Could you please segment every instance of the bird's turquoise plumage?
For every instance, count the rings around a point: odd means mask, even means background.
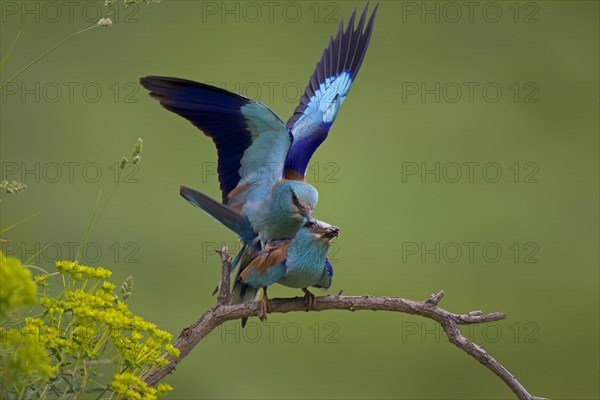
[[[247,270],[261,254],[263,246],[274,240],[287,240],[290,246],[288,259],[273,264],[271,272],[250,276],[250,281],[257,284],[272,280],[295,287],[299,285],[330,287],[333,271],[320,242],[311,240],[302,227],[303,221],[310,219],[318,201],[318,191],[303,179],[309,160],[318,147],[325,139],[359,71],[371,37],[377,5],[367,21],[368,3],[355,27],[356,10],[354,10],[345,29],[342,19],[337,33],[329,42],[316,66],[303,95],[291,118],[285,123],[266,105],[216,87],[184,79],[153,76],[144,77],[139,81],[162,106],[186,119],[214,141],[218,155],[218,174],[222,195],[223,208],[217,207],[211,198],[182,186],[181,195],[236,232],[246,244],[236,258],[240,274]],[[256,287],[245,283],[245,289],[236,294],[241,302],[253,298]]]
[[[253,260],[243,269],[239,268],[232,293],[231,304],[238,304],[255,300],[260,288],[264,289],[263,305],[268,303],[266,296],[266,288],[275,283],[294,288],[300,288],[304,290],[308,299],[315,297],[305,289],[312,286],[324,289],[328,289],[331,285],[333,274],[333,269],[327,257],[327,253],[332,238],[338,235],[340,229],[323,222],[310,219],[305,221],[293,240],[280,241],[272,243],[270,249],[258,252]],[[247,318],[243,318],[241,326],[245,326]]]
[[[332,272],[331,265],[327,260],[327,254],[331,239],[339,234],[339,228],[320,221],[308,219],[292,240],[274,242],[270,249],[261,251],[253,261],[239,274],[239,281],[243,284],[256,288],[267,287],[275,283],[294,288],[307,288],[313,286],[326,288],[330,287]]]
[[[147,77],[141,79],[142,85],[151,91],[151,96],[156,99],[166,108],[188,119],[214,141],[219,155],[218,169],[224,205],[248,218],[254,231],[258,233],[262,242],[293,237],[304,217],[310,217],[318,199],[317,190],[306,182],[282,179],[284,162],[293,138],[289,129],[283,121],[265,105],[223,90],[199,83],[175,78]]]
[[[317,204],[318,198],[316,189],[304,181],[304,175],[311,156],[325,138],[360,69],[370,40],[377,5],[366,23],[368,4],[355,27],[356,9],[352,13],[346,30],[342,19],[337,33],[330,41],[310,78],[304,94],[293,115],[286,124],[266,105],[216,87],[177,78],[150,76],[140,79],[141,83],[163,107],[185,118],[211,138],[217,147],[219,180],[221,185],[223,204],[247,217],[263,244],[270,240],[291,239],[300,227],[303,218],[310,217]]]
[[[294,239],[269,242],[269,250],[260,250],[255,246],[257,234],[252,232],[249,221],[241,215],[220,204],[203,194],[182,185],[181,194],[193,204],[204,210],[247,242],[231,263],[232,268],[240,264],[232,295],[232,304],[253,301],[256,297],[259,288],[269,286],[276,282],[286,286],[297,288],[315,287],[325,289],[331,286],[333,274],[333,268],[327,257],[330,239],[338,235],[338,229],[325,223],[310,219],[301,221],[305,224],[296,234]],[[246,278],[241,274],[249,266]],[[263,270],[259,270],[258,266],[262,266]]]
[[[302,181],[284,180],[269,188],[265,186],[263,191],[256,190],[251,199],[247,201],[242,210],[242,214],[246,216],[259,236],[262,243],[273,240],[291,239],[300,228],[304,218],[311,216],[318,201],[318,193],[314,187]]]
[[[316,234],[314,229],[303,227],[298,232],[292,241],[287,251],[286,272],[277,282],[282,285],[293,288],[306,288],[317,285],[322,282],[323,277],[328,274],[326,266],[327,253],[330,245],[330,238],[324,239],[320,234]],[[337,233],[338,229],[322,222],[316,221],[320,228],[325,232],[329,229],[333,229]]]

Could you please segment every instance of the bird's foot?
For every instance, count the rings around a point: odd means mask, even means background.
[[[261,302],[261,311],[265,314],[271,313],[271,307],[269,299],[266,297],[264,297]]]
[[[267,314],[271,312],[271,307],[269,299],[267,295],[267,292],[265,287],[263,297],[261,301],[261,305],[260,309],[261,315],[261,320],[265,321],[266,319]]]
[[[316,296],[312,293],[306,288],[302,289],[305,294],[304,299],[305,302],[307,307],[307,311],[311,311],[310,310],[315,308],[316,306]]]

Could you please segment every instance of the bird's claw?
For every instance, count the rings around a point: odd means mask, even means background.
[[[305,294],[304,299],[305,302],[307,307],[307,311],[311,311],[310,310],[315,308],[316,306],[316,296],[307,289],[305,288],[302,289]]]
[[[270,303],[266,290],[264,290],[264,294],[262,300],[261,299],[260,314],[260,319],[264,322],[267,318],[267,314],[272,312],[271,311],[271,307]]]
[[[265,314],[271,313],[271,307],[269,299],[266,297],[264,297],[261,302],[261,311]]]

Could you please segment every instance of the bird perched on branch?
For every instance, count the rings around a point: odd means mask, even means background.
[[[331,38],[315,68],[303,95],[291,118],[285,123],[268,106],[223,89],[184,79],[153,76],[144,77],[139,81],[163,107],[185,118],[214,141],[218,155],[218,173],[222,195],[222,207],[215,201],[198,191],[182,186],[179,192],[183,197],[240,235],[244,245],[231,264],[231,271],[239,265],[234,301],[245,301],[256,295],[259,287],[268,287],[268,279],[252,271],[270,264],[274,257],[277,262],[268,268],[268,278],[289,270],[294,273],[282,275],[280,283],[292,285],[302,281],[301,276],[308,282],[303,288],[313,285],[330,287],[333,270],[326,257],[327,237],[315,240],[313,231],[320,223],[312,227],[302,225],[310,220],[318,200],[318,191],[304,180],[310,158],[325,139],[361,67],[371,37],[377,4],[367,21],[368,3],[356,24],[356,8],[352,12],[346,29],[342,20],[336,35]],[[330,273],[321,276],[325,281],[314,281],[311,267]],[[266,288],[264,305],[268,311]],[[290,263],[301,267],[290,270]],[[308,257],[297,256],[303,252],[312,256]],[[301,233],[293,247],[292,240]],[[293,257],[280,258],[285,253]],[[307,299],[315,298],[307,292]]]
[[[269,248],[261,250],[248,246],[249,251],[241,251],[231,265],[240,262],[230,302],[232,304],[254,301],[259,294],[259,289],[263,287],[262,312],[264,317],[270,310],[266,288],[275,282],[286,286],[303,289],[308,309],[314,307],[317,298],[308,290],[308,286],[327,289],[331,286],[333,275],[333,267],[327,256],[331,240],[339,234],[339,228],[313,219],[306,219],[303,225],[292,240],[285,240],[269,242]],[[252,228],[248,219],[205,195],[192,189],[183,187],[181,191],[184,196],[207,212],[239,236],[246,243],[255,243],[256,235]],[[247,318],[242,318],[242,327],[246,325]],[[213,294],[219,289],[218,285]]]
[[[273,242],[268,250],[261,250],[246,268],[239,271],[233,290],[231,304],[237,304],[254,300],[259,289],[263,288],[262,310],[263,316],[270,312],[270,307],[267,292],[267,287],[275,283],[294,288],[301,288],[304,292],[308,310],[315,307],[316,297],[307,288],[316,287],[326,289],[331,286],[333,271],[332,265],[327,258],[327,254],[331,240],[339,234],[339,228],[314,219],[306,219],[302,226],[293,239]]]
[[[311,217],[318,200],[318,191],[304,180],[309,159],[325,139],[359,71],[371,37],[377,5],[367,21],[368,3],[355,26],[356,8],[352,14],[345,30],[342,19],[337,33],[330,41],[316,66],[298,106],[286,125],[270,108],[262,104],[219,88],[183,79],[153,76],[144,77],[139,81],[163,107],[187,119],[215,142],[218,154],[218,171],[223,204],[246,217],[261,243],[254,246],[258,250],[269,241],[293,238],[305,219]],[[181,195],[202,208],[201,200],[186,198],[186,190],[182,189]]]

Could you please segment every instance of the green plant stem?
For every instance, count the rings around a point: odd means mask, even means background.
[[[0,63],[0,71],[1,71],[9,57],[14,47],[22,32],[22,30],[20,30],[17,34],[7,53],[5,55]]]
[[[95,205],[91,216],[89,221],[81,244],[80,245],[74,261],[78,263],[84,247],[88,240],[92,230],[93,226],[95,226],[94,222],[96,213],[101,199],[102,191],[100,191]]]
[[[51,243],[47,243],[41,250],[36,253],[26,260],[25,260],[24,264],[28,264],[33,261],[36,257],[44,251],[45,251],[45,249],[49,247]],[[37,269],[39,269],[47,273],[47,272],[40,268]],[[29,266],[32,267],[34,266]]]
[[[66,38],[56,44],[49,49],[31,62],[29,64],[19,71],[0,86],[0,91],[9,83],[11,82],[47,55],[74,37],[84,32],[93,28],[98,27],[97,23],[94,23],[70,35]]]
[[[0,229],[0,234],[4,233],[9,230],[31,219],[35,217],[41,213],[39,212],[38,212],[34,214],[8,227],[1,230]]]

